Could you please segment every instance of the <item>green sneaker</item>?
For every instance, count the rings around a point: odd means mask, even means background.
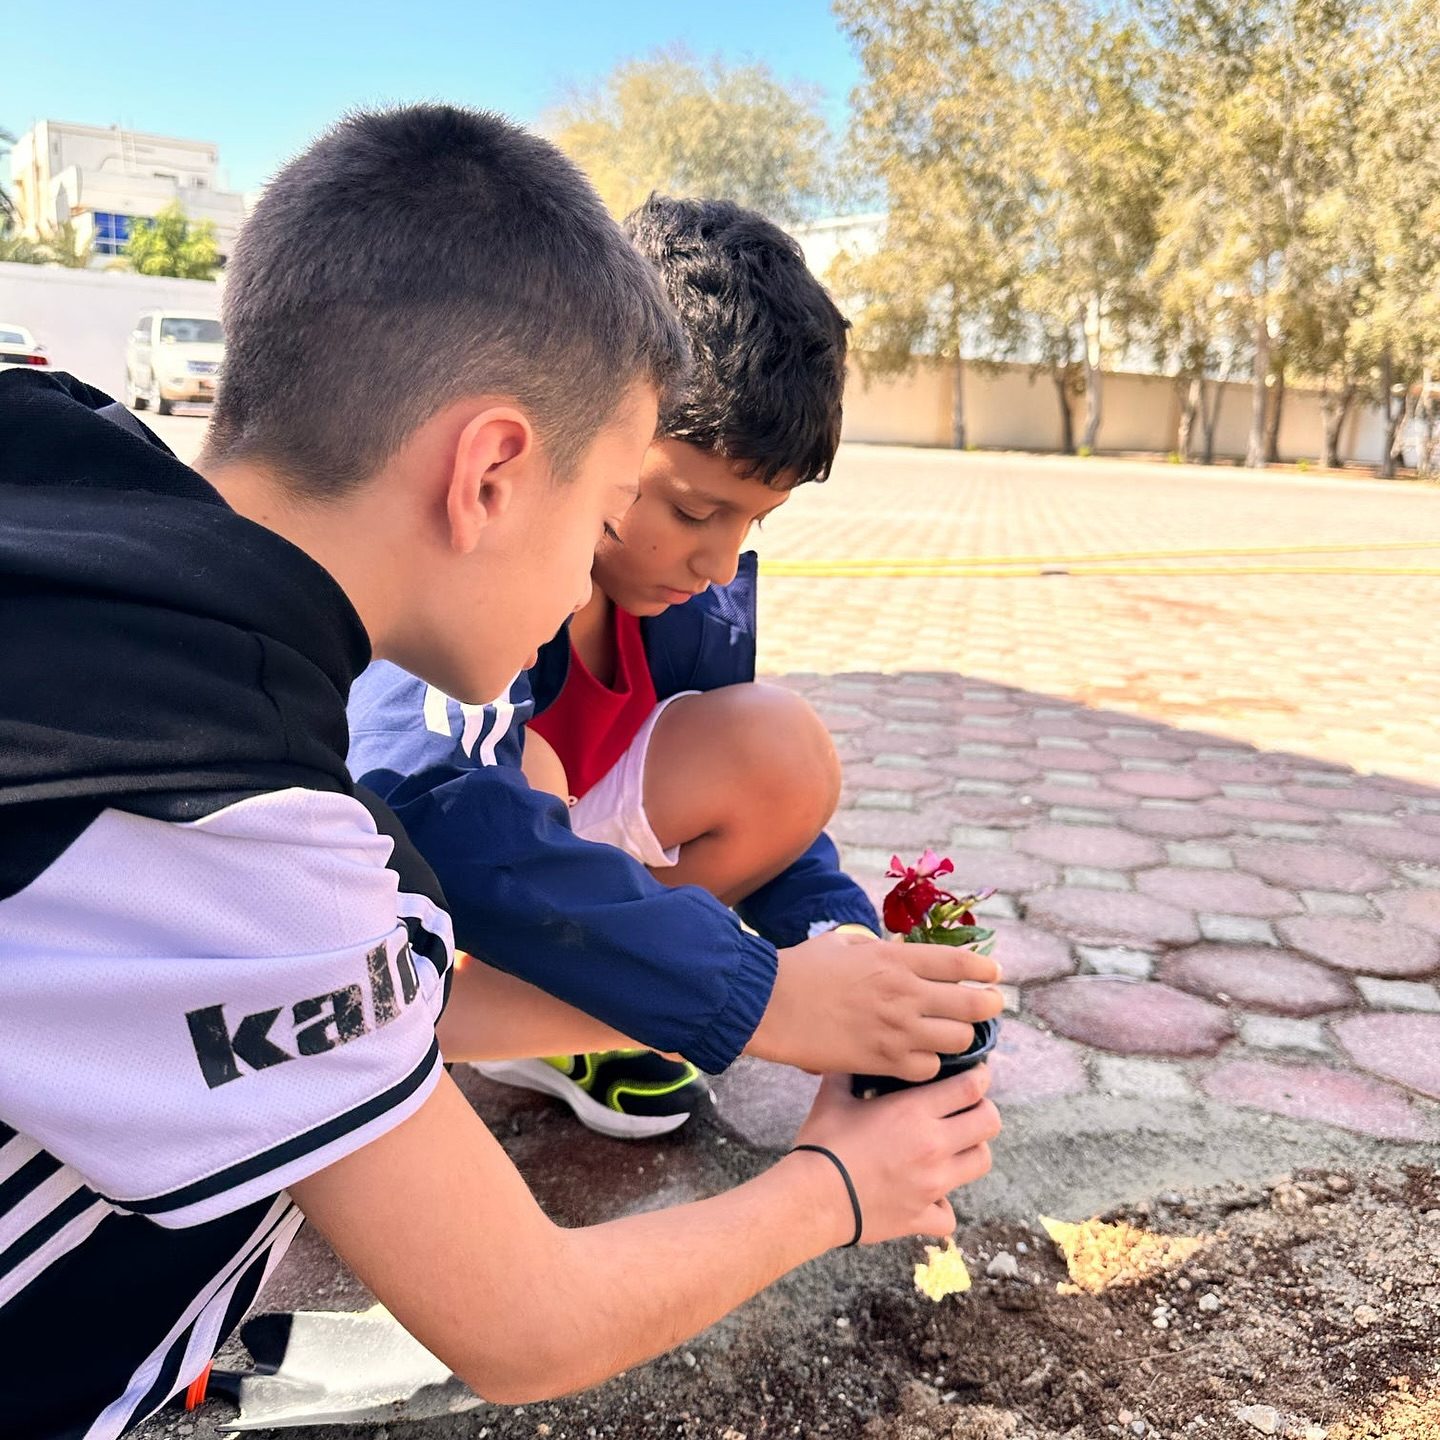
[[[587,1128],[612,1138],[649,1138],[679,1129],[701,1103],[713,1102],[713,1095],[700,1069],[686,1061],[674,1061],[646,1049],[626,1049],[593,1053],[500,1062],[476,1062],[475,1069],[493,1081],[550,1095],[564,1101]]]

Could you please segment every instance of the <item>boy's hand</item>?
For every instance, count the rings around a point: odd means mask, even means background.
[[[974,1024],[1000,1015],[1005,1001],[995,985],[1001,974],[995,960],[968,949],[884,941],[859,933],[832,932],[780,951],[777,978],[768,1008],[746,1052],[818,1073],[839,1072],[890,1075],[914,1082],[929,1079],[939,1071],[939,1053],[962,1053],[972,1044]]]
[[[986,1175],[991,1165],[989,1144],[1001,1131],[997,1108],[984,1097],[989,1086],[989,1066],[984,1065],[934,1084],[865,1101],[853,1099],[843,1076],[827,1076],[796,1143],[822,1145],[843,1160],[855,1185],[864,1220],[861,1243],[874,1243],[910,1234],[944,1236],[952,1233],[956,1221],[947,1194]],[[833,1179],[842,1245],[853,1233],[853,1221],[838,1173]],[[786,1163],[805,1158],[824,1167],[831,1164],[824,1157],[801,1154]]]

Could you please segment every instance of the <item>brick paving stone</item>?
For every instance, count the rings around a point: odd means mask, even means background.
[[[1199,806],[1164,808],[1142,806],[1117,814],[1114,818],[1120,825],[1147,835],[1170,839],[1191,840],[1220,838],[1231,834],[1238,828],[1234,820]]]
[[[1201,913],[1196,917],[1201,935],[1207,941],[1230,944],[1274,946],[1279,943],[1271,926],[1266,920],[1254,917],[1215,913]]]
[[[1314,842],[1318,834],[1323,834],[1313,826],[1279,822],[1250,821],[1245,823],[1244,830],[1251,836],[1265,839],[1296,840]]]
[[[733,1132],[754,1147],[769,1150],[787,1149],[809,1112],[819,1085],[819,1078],[790,1067],[743,1055],[726,1073],[715,1080],[713,1086],[721,1120]]]
[[[1363,785],[1325,786],[1298,784],[1284,787],[1283,797],[1293,803],[1329,809],[1364,811],[1382,814],[1395,813],[1399,803],[1393,794]]]
[[[1174,841],[1165,846],[1166,857],[1172,865],[1212,869],[1233,869],[1235,865],[1233,854],[1229,848],[1200,841]]]
[[[1048,780],[1041,784],[1024,787],[1024,793],[1036,806],[1074,806],[1111,810],[1127,808],[1132,802],[1123,795],[1109,791],[1099,786],[1089,786],[1072,782]]]
[[[1275,884],[1294,889],[1363,893],[1386,887],[1392,882],[1387,869],[1360,851],[1329,844],[1275,841],[1239,842],[1234,851],[1237,864],[1243,869]]]
[[[1343,977],[1321,965],[1278,948],[1208,944],[1175,953],[1163,960],[1157,977],[1171,985],[1205,997],[1283,1015],[1301,1017],[1348,1008],[1355,1003],[1355,992]]]
[[[957,794],[945,801],[945,808],[953,820],[964,820],[981,827],[1016,828],[1027,825],[1034,819],[1035,809],[1023,801],[1007,795],[977,795]]]
[[[993,922],[996,938],[993,954],[1000,965],[1006,982],[1019,985],[1055,978],[1072,973],[1076,966],[1069,946],[1062,938],[1015,920],[998,919]]]
[[[1049,820],[1059,823],[1082,825],[1109,825],[1113,817],[1111,812],[1070,805],[1049,807],[1048,814]]]
[[[918,811],[902,810],[891,811],[846,809],[838,812],[827,827],[832,837],[844,844],[876,847],[904,854],[913,850],[917,854],[927,846],[938,847],[945,842],[953,823],[953,814],[949,809],[931,806]]]
[[[1114,1096],[1138,1096],[1149,1099],[1195,1099],[1195,1093],[1191,1082],[1180,1068],[1164,1061],[1140,1059],[1133,1057],[1097,1053],[1092,1060],[1097,1089]]]
[[[1038,711],[1031,711],[1031,727],[1037,735],[1045,735],[1085,741],[1100,741],[1105,735],[1104,726],[1079,720],[1072,717],[1061,717],[1041,716]]]
[[[1042,746],[1030,751],[1016,752],[1018,758],[1026,760],[1047,773],[1058,771],[1067,774],[1098,774],[1120,769],[1119,762],[1093,749],[1085,748],[1073,749]]]
[[[1219,784],[1233,783],[1276,784],[1287,782],[1292,773],[1290,767],[1276,760],[1258,757],[1251,759],[1200,759],[1191,766],[1192,771],[1203,778]]]
[[[888,811],[903,810],[913,810],[915,806],[915,798],[912,793],[898,790],[863,790],[847,795],[847,803],[849,807],[861,809],[875,809]]]
[[[936,769],[946,774],[963,778],[1004,782],[1026,781],[1039,775],[1039,767],[1031,762],[1026,752],[1007,756],[948,755],[936,762]]]
[[[1325,1123],[1377,1138],[1405,1141],[1432,1141],[1440,1136],[1440,1127],[1398,1090],[1374,1080],[1317,1064],[1286,1064],[1261,1060],[1240,1060],[1223,1063],[1202,1080],[1204,1090],[1216,1099],[1296,1120]]]
[[[1044,889],[1058,883],[1060,875],[1055,867],[1032,857],[988,850],[965,853],[953,847],[948,852],[956,865],[956,874],[946,881],[947,885],[954,881],[954,893],[992,888],[1005,892],[1018,893]]]
[[[845,766],[842,774],[845,791],[858,793],[871,789],[919,792],[946,789],[948,784],[947,776],[922,768],[901,768],[870,763],[852,763]]]
[[[1179,770],[1155,772],[1141,771],[1122,771],[1106,776],[1103,783],[1109,787],[1136,798],[1164,799],[1181,801],[1206,799],[1219,793],[1219,787],[1207,779]]]
[[[1410,981],[1386,980],[1365,976],[1357,976],[1356,985],[1367,1004],[1376,1010],[1401,1010],[1431,1013],[1440,1013],[1440,988],[1432,984]]]
[[[1131,945],[1143,948],[1190,944],[1200,938],[1194,915],[1146,895],[1094,889],[1075,888],[1042,892],[1025,898],[1026,918],[1046,928],[1064,933],[1079,943],[1098,945]]]
[[[1175,762],[1184,763],[1194,759],[1195,750],[1181,744],[1147,735],[1112,736],[1096,741],[1096,748],[1113,757]]]
[[[1061,980],[1033,990],[1027,997],[1028,1009],[1064,1036],[1098,1048],[1124,1054],[1144,1054],[1182,1057],[1214,1054],[1233,1033],[1233,1024],[1225,1009],[1162,984],[1104,976],[1084,976]]]
[[[1136,880],[1138,890],[1184,909],[1265,918],[1299,913],[1302,908],[1297,898],[1287,890],[1268,885],[1253,875],[1238,872],[1166,866],[1145,871]]]
[[[1347,917],[1310,917],[1282,920],[1277,928],[1284,941],[1298,951],[1345,970],[1385,977],[1412,978],[1428,975],[1440,967],[1440,938],[1390,920],[1377,921]]]
[[[1084,1091],[1090,1083],[1076,1047],[1018,1020],[1005,1019],[991,1066],[993,1076],[989,1096],[999,1105],[1013,1105],[1038,1102]]]
[[[1145,980],[1152,978],[1156,962],[1155,954],[1122,947],[1106,947],[1076,946],[1077,954],[1085,971],[1092,974],[1120,976],[1132,979]]]
[[[1023,852],[1057,864],[1090,866],[1118,870],[1130,869],[1163,863],[1165,855],[1161,846],[1152,839],[1117,828],[1079,827],[1040,822],[1033,825],[1017,838],[1016,847]]]
[[[1403,924],[1440,936],[1440,890],[1430,889],[1396,890],[1376,897],[1376,903],[1384,916]]]
[[[1426,865],[1419,863],[1401,861],[1396,863],[1395,869],[1406,880],[1419,888],[1440,888],[1440,867]]]
[[[1063,883],[1068,887],[1086,887],[1119,891],[1130,891],[1134,889],[1132,877],[1128,872],[1109,870],[1087,866],[1069,866],[1063,870]]]
[[[1239,1019],[1240,1040],[1249,1048],[1268,1051],[1279,1050],[1301,1051],[1328,1056],[1333,1053],[1323,1026],[1317,1021],[1265,1015],[1241,1015]]]
[[[1389,859],[1413,861],[1431,865],[1440,865],[1440,835],[1434,835],[1406,827],[1384,828],[1348,824],[1341,832],[1345,840],[1374,855]]]
[[[1308,913],[1321,916],[1343,915],[1373,917],[1375,912],[1372,904],[1366,897],[1359,895],[1307,890],[1300,892],[1300,898]]]
[[[1335,1035],[1356,1065],[1384,1079],[1388,1079],[1433,1099],[1440,1099],[1440,1016],[1428,1014],[1377,1013],[1349,1017],[1335,1024]]]
[[[938,760],[955,752],[956,742],[950,727],[925,727],[919,732],[893,721],[889,726],[873,727],[862,732],[851,732],[859,735],[859,740],[872,752],[883,752],[901,749],[912,755],[930,760]]]
[[[1225,797],[1212,802],[1210,809],[1220,814],[1244,820],[1298,824],[1321,824],[1331,817],[1322,810],[1281,801],[1246,798]]]

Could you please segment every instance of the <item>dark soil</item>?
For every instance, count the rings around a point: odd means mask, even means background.
[[[910,1267],[924,1255],[918,1242],[832,1257],[817,1284],[794,1277],[678,1353],[570,1400],[369,1431],[378,1440],[530,1440],[652,1440],[749,1440],[785,1436],[870,1440],[1073,1440],[1107,1436],[1252,1440],[1264,1434],[1330,1440],[1440,1440],[1440,1182],[1433,1171],[1416,1169],[1358,1177],[1304,1171],[1262,1187],[1167,1196],[1102,1217],[1163,1233],[1214,1237],[1192,1259],[1160,1276],[1091,1293],[1058,1294],[1068,1278],[1064,1259],[1038,1226],[962,1226],[960,1241],[976,1278],[971,1292],[935,1304],[909,1288]],[[146,1436],[213,1435],[232,1411],[216,1403],[191,1418],[170,1415],[144,1428]],[[990,1279],[986,1265],[1002,1249],[1018,1261],[1018,1279]],[[292,1440],[333,1440],[343,1429],[286,1430]]]

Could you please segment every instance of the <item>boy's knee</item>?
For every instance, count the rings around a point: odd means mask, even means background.
[[[793,814],[800,828],[818,833],[834,814],[841,790],[841,766],[832,740],[821,718],[805,699],[778,687],[756,683],[735,689],[745,692],[739,703],[747,713],[742,716],[744,765],[752,782],[771,814],[783,804],[785,814]]]

